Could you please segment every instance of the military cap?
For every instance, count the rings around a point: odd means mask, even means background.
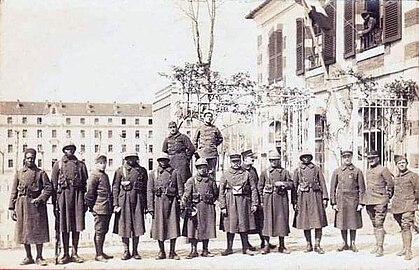
[[[241,154],[241,155],[243,159],[249,156],[253,157],[254,159],[255,157],[255,155],[251,149],[250,149],[243,151]]]
[[[75,151],[76,149],[76,145],[72,142],[68,142],[64,143],[62,150],[63,152],[68,148],[74,148]]]
[[[160,154],[157,159],[157,161],[164,159],[169,160],[170,160],[170,158],[168,154],[164,152],[160,153]]]
[[[204,111],[203,115],[205,118],[206,114],[211,114],[213,116],[214,115],[213,111],[208,109],[209,110]]]
[[[102,160],[106,161],[107,159],[106,155],[104,154],[100,154],[96,156],[94,160],[96,162],[94,163],[98,163],[101,159]]]
[[[398,154],[394,155],[394,161],[396,164],[400,161],[405,160],[407,163],[407,159],[406,157],[402,155],[396,155]]]
[[[341,151],[341,156],[351,155],[352,156],[353,155],[353,151],[349,150],[343,150],[345,151]]]
[[[380,157],[379,156],[379,155],[378,151],[374,150],[372,150],[368,152],[367,157],[368,158]]]
[[[129,157],[134,157],[139,158],[137,153],[135,152],[128,152],[124,154],[124,159],[127,159]]]
[[[268,159],[271,160],[281,159],[281,157],[279,153],[277,152],[279,151],[272,150],[270,152],[269,150]]]
[[[237,160],[241,160],[241,155],[237,153],[232,153],[234,154],[230,154],[230,156],[229,156],[231,161]]]
[[[306,156],[311,157],[309,158],[313,159],[313,154],[312,156],[311,152],[307,151],[304,151],[302,154],[301,153],[299,158],[302,162],[302,158]]]
[[[208,163],[206,159],[204,158],[199,158],[195,163],[195,167],[202,166],[200,165],[204,165],[208,166]]]
[[[168,127],[174,126],[177,127],[177,123],[175,121],[171,121],[168,123]]]

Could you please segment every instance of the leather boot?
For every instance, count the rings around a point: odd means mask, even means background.
[[[304,230],[304,234],[307,244],[306,249],[304,251],[305,253],[313,251],[313,249],[311,237],[311,230]]]
[[[370,253],[373,254],[375,254],[377,252],[378,248],[377,242],[378,244],[377,230],[378,229],[374,228],[374,233],[376,241],[376,246],[372,249]]]
[[[106,259],[108,260],[113,258],[113,256],[109,255],[106,254],[103,250],[105,240],[105,236],[106,234],[104,233],[102,234],[101,235],[101,239],[100,243],[102,251],[102,256]]]
[[[63,256],[59,259],[58,264],[66,264],[70,262],[71,260],[70,256],[69,255],[69,233],[63,232],[62,235],[63,252]]]
[[[285,246],[285,240],[283,236],[280,236],[279,239],[279,243],[278,252],[281,253],[286,254],[290,254],[290,252]]]
[[[377,229],[377,246],[376,257],[380,257],[383,256],[384,252],[383,248],[385,233],[383,228],[379,229]]]
[[[341,252],[345,250],[349,250],[349,247],[347,243],[345,242],[341,244],[337,249],[338,252]]]
[[[169,257],[167,258],[175,260],[180,260],[180,258],[175,251],[176,242],[176,238],[174,239],[170,239],[170,248]]]
[[[159,260],[166,259],[165,247],[164,246],[164,241],[158,241],[159,248],[159,252],[157,257],[154,259]]]
[[[124,252],[122,256],[121,255],[121,260],[127,260],[131,258],[131,255],[129,249],[129,238],[125,237],[122,237],[122,242],[124,250]]]
[[[232,250],[233,245],[233,241],[234,241],[235,234],[227,232],[226,234],[227,240],[227,249],[222,252],[221,253],[222,256],[227,256],[231,254],[233,254],[233,248]]]
[[[141,257],[138,252],[139,237],[133,237],[133,241],[132,239],[133,245],[132,258],[137,259],[135,260],[140,260],[141,258]]]
[[[405,260],[411,260],[413,258],[412,253],[411,247],[412,243],[412,233],[409,227],[409,230],[404,232],[404,239],[406,252],[405,253]]]
[[[355,244],[356,234],[356,230],[350,230],[350,250],[352,250],[354,252],[358,252],[358,250]]]
[[[47,263],[44,259],[42,255],[43,248],[43,244],[36,244],[36,249],[37,253],[36,260],[36,264],[40,266],[46,266],[47,264]]]
[[[320,247],[320,243],[321,239],[320,238],[316,238],[315,241],[314,251],[318,253],[319,254],[323,254],[326,252]]]
[[[107,262],[107,261],[103,256],[103,249],[102,251],[103,246],[101,244],[101,235],[97,233],[95,233],[94,237],[94,241],[95,249],[96,253],[95,260],[101,262]]]
[[[404,234],[406,232],[402,231],[401,233],[402,239],[402,243],[403,245],[402,250],[396,253],[396,256],[401,256],[405,255],[406,251],[406,240]]]
[[[191,250],[189,254],[185,257],[187,259],[191,259],[199,256],[198,252],[197,251],[197,240],[195,239],[190,239],[191,245]]]
[[[248,242],[248,234],[246,233],[240,233],[241,240],[242,244],[242,253],[248,255],[252,256],[256,254],[251,250],[249,249]]]
[[[71,261],[77,263],[83,263],[84,261],[83,259],[79,257],[78,252],[78,247],[80,232],[72,232],[72,246],[73,244],[72,250]]]
[[[203,240],[202,241],[202,245],[203,247],[201,255],[203,257],[214,257],[214,254],[210,253],[212,252],[209,252],[208,248],[209,240],[207,239]]]
[[[19,264],[22,265],[26,265],[33,264],[36,262],[33,259],[31,252],[31,248],[29,244],[24,244],[25,251],[26,253],[26,258]]]

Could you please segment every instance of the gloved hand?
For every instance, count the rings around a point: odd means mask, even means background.
[[[327,208],[328,202],[328,200],[327,199],[323,199],[323,204],[324,208]]]
[[[225,209],[221,209],[221,214],[224,214],[222,215],[227,216],[227,209],[223,208]]]
[[[253,205],[251,208],[251,213],[255,213],[257,210],[257,206]]]
[[[17,214],[15,210],[9,210],[11,211],[10,214],[11,218],[13,221],[17,221]]]
[[[155,216],[154,211],[148,211],[148,214],[150,214],[152,218],[153,220]]]
[[[121,207],[117,206],[114,206],[113,211],[115,213],[119,213],[121,211]]]
[[[37,207],[42,203],[42,200],[38,198],[34,198],[36,199],[32,199],[31,202],[33,204]]]
[[[338,209],[337,205],[332,205],[332,209],[336,211],[338,211]]]
[[[365,207],[362,205],[358,205],[357,207],[357,211],[363,211],[361,210]]]

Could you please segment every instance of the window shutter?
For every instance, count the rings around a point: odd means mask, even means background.
[[[401,39],[402,35],[401,7],[402,1],[390,0],[392,1],[384,1],[383,28],[383,42],[386,43],[392,42]]]
[[[282,54],[283,48],[283,37],[282,30],[277,30],[276,33],[276,77],[275,75],[276,80],[282,80],[283,78],[283,52]]]
[[[305,70],[304,63],[304,22],[302,18],[297,18],[296,21],[296,74],[299,75],[304,74],[304,68]]]
[[[344,11],[344,58],[347,58],[355,55],[356,41],[356,34],[355,27],[356,29],[355,20],[355,1],[351,0],[345,0]]]
[[[331,21],[332,27],[332,29],[328,32],[330,33],[324,33],[323,36],[323,56],[325,65],[328,65],[336,63],[336,9],[336,0],[331,0],[330,2],[325,8],[326,13]]]
[[[268,50],[269,60],[269,74],[268,78],[269,84],[273,83],[275,76],[275,53],[275,40],[276,32],[272,32],[269,36]]]

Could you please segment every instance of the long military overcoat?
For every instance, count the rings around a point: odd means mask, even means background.
[[[293,182],[289,172],[282,168],[276,168],[270,167],[262,172],[259,182],[258,188],[263,204],[264,221],[263,225],[262,234],[266,236],[274,237],[279,236],[286,236],[290,233],[289,220],[289,204],[288,191],[293,189]],[[281,182],[282,188],[280,188],[274,183]]]
[[[338,168],[333,172],[331,180],[330,191],[330,197],[331,205],[336,205],[338,210],[335,214],[335,227],[341,230],[355,230],[363,227],[361,211],[357,211],[358,205],[364,204],[363,199],[365,191],[365,184],[362,171],[352,164],[351,165]]]
[[[51,174],[51,178],[54,189],[53,202],[59,211],[60,227],[60,232],[82,232],[85,228],[85,193],[87,189],[88,172],[85,163],[79,160],[74,155],[70,158],[63,156],[59,161],[55,162]]]
[[[114,232],[120,236],[129,238],[133,236],[137,237],[143,235],[145,231],[144,213],[147,205],[146,201],[147,199],[146,190],[148,177],[146,169],[140,165],[132,166],[125,164],[119,168],[115,172],[112,185],[113,201],[114,206],[118,206],[122,208],[115,216]]]
[[[216,222],[215,201],[217,200],[219,191],[215,181],[209,176],[205,177],[197,175],[189,178],[185,185],[185,190],[182,199],[183,204],[190,208],[193,205],[196,209],[196,215],[192,216],[186,216],[181,234],[189,238],[194,238],[198,240],[202,240],[214,238],[216,237]]]
[[[46,203],[53,191],[52,185],[46,173],[37,167],[31,168],[25,166],[25,167],[18,171],[15,175],[11,189],[11,193],[9,205],[9,210],[16,210],[17,218],[15,230],[15,239],[16,243],[25,244],[40,244],[49,242],[49,230]],[[37,198],[42,202],[37,206],[30,201]]]
[[[222,216],[219,228],[227,232],[234,233],[247,232],[256,228],[254,217],[251,212],[251,207],[253,206],[257,207],[259,205],[258,198],[257,189],[254,182],[251,179],[249,172],[240,167],[239,169],[228,168],[223,174],[220,181],[220,185],[219,200],[221,209],[226,209],[227,214]]]
[[[170,167],[163,169],[160,165],[157,169],[150,172],[147,188],[147,195],[148,211],[154,212],[154,218],[152,222],[151,235],[152,239],[162,241],[170,239],[174,239],[180,236],[180,214],[179,199],[183,196],[184,186],[177,170]]]

